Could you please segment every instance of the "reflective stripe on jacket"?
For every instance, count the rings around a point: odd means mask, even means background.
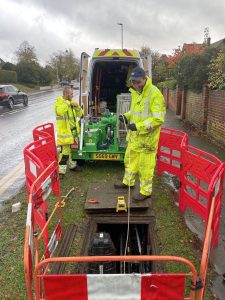
[[[132,150],[140,152],[151,152],[157,150],[160,131],[161,125],[164,121],[166,111],[164,98],[160,91],[152,84],[151,79],[147,77],[146,83],[141,94],[136,91],[132,88],[130,90],[132,97],[131,108],[125,115],[129,123],[135,123],[136,125],[137,131],[129,131],[127,136],[127,140]]]
[[[73,144],[74,140],[74,137],[79,136],[80,130],[79,121],[83,114],[82,108],[78,105],[79,106],[73,107],[71,105],[71,101],[67,100],[66,100],[61,96],[56,99],[56,101],[54,105],[54,109],[56,117],[57,137],[57,143],[58,145],[62,145]]]

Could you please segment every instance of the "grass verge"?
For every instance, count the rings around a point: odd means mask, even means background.
[[[156,176],[154,180],[154,196],[153,207],[156,217],[156,226],[157,234],[160,245],[160,251],[161,255],[170,255],[182,257],[187,259],[193,263],[199,275],[202,250],[202,244],[199,240],[196,235],[191,232],[186,226],[183,217],[175,203],[174,197],[169,187],[165,182],[165,178]],[[169,262],[164,264],[166,272],[172,273],[177,272],[188,272],[191,270],[185,265],[181,263]],[[209,288],[207,287],[204,298],[204,300],[209,300],[214,299]],[[207,274],[208,278],[208,283],[213,275],[213,271],[209,269]]]
[[[15,83],[14,86],[18,87],[16,88],[22,91],[23,92],[27,93],[31,93],[35,91],[39,91],[39,87],[38,86],[34,87],[31,88],[31,87],[18,83]]]

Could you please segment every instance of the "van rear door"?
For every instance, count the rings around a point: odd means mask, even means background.
[[[80,83],[79,100],[79,104],[83,107],[84,115],[87,115],[88,113],[88,102],[87,83],[87,77],[88,65],[88,61],[90,56],[86,53],[84,52],[83,51],[81,55],[80,74]]]

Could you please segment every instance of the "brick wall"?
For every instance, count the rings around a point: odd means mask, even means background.
[[[185,116],[185,120],[190,122],[191,123],[196,127],[201,130],[202,130],[202,123],[203,119],[202,108],[202,94],[197,94],[190,91],[187,91],[186,94],[186,101]]]
[[[209,93],[208,111],[207,122],[207,133],[211,139],[218,143],[222,145],[225,145],[225,90],[217,91],[210,90]]]
[[[168,101],[168,108],[174,112],[175,114],[176,112],[176,104],[177,106],[176,102],[177,104],[176,97],[176,90],[169,90]]]
[[[168,108],[176,114],[180,116],[183,120],[187,121],[194,125],[198,130],[206,132],[209,137],[215,142],[220,145],[225,146],[225,90],[217,91],[209,90],[207,86],[204,86],[201,94],[197,94],[191,91],[179,91],[178,88],[175,90],[163,89],[163,94]]]

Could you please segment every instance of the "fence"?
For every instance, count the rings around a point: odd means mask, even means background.
[[[202,92],[199,94],[192,92],[189,90],[180,90],[177,86],[177,90],[163,89],[162,90],[166,103],[167,107],[182,119],[192,124],[196,128],[200,131],[206,132],[209,138],[219,145],[225,146],[225,132],[224,128],[225,122],[224,123],[225,107],[225,90],[210,90],[207,86],[203,86]]]

